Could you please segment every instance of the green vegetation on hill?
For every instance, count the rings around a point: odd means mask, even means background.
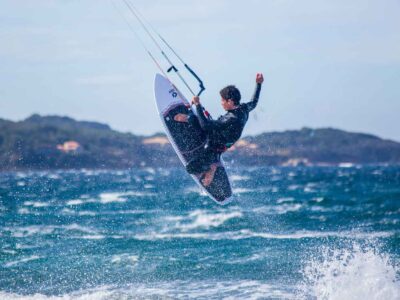
[[[127,168],[143,166],[174,166],[179,165],[179,161],[163,134],[158,134],[148,137],[138,136],[128,133],[121,133],[113,130],[107,125],[95,122],[77,121],[67,117],[34,115],[18,123],[0,119],[0,170],[72,168]],[[344,162],[361,164],[392,163],[400,163],[400,143],[381,139],[375,136],[366,134],[352,133],[330,128],[318,129],[304,128],[298,131],[273,132],[245,138],[237,143],[232,151],[227,152],[225,156],[227,161],[234,160],[238,163],[248,165],[287,165],[338,164]]]

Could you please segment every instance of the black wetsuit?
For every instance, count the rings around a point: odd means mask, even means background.
[[[219,160],[220,154],[233,145],[240,137],[249,116],[249,112],[255,108],[258,102],[261,89],[261,84],[257,84],[254,94],[250,102],[240,104],[235,109],[227,111],[225,115],[221,116],[216,120],[211,120],[204,115],[204,109],[201,104],[196,105],[197,117],[201,127],[206,133],[208,140],[205,150],[199,157],[196,157],[191,160],[186,167],[188,172],[192,174],[204,172],[208,169],[211,164]],[[190,116],[189,119],[189,120],[195,116]]]

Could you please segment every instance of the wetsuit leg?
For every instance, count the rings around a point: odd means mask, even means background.
[[[210,169],[211,164],[215,163],[219,161],[219,153],[216,152],[209,149],[204,149],[204,151],[196,157],[189,161],[187,165],[186,164],[186,169],[189,174],[199,174],[204,172]]]

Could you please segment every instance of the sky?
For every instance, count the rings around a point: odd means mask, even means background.
[[[207,90],[202,94],[201,101],[214,117],[224,113],[220,105],[219,90],[229,84],[234,84],[241,90],[243,101],[250,100],[254,89],[256,72],[263,72],[265,80],[259,104],[244,130],[244,135],[252,135],[267,131],[280,131],[290,129],[332,127],[350,131],[372,133],[384,138],[400,141],[400,0],[369,1],[361,0],[305,0],[301,1],[277,0],[130,0],[204,81]],[[0,0],[0,118],[17,121],[25,119],[32,114],[69,116],[78,120],[96,121],[109,124],[113,129],[143,135],[164,131],[154,102],[154,77],[158,70],[147,54],[134,32],[138,35],[159,61],[163,69],[169,66],[121,0]],[[196,83],[173,55],[167,52],[193,87],[197,88]],[[170,77],[189,99],[190,94],[179,82],[176,76]]]

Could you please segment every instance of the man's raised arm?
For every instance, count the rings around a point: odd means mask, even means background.
[[[255,91],[251,100],[251,101],[246,103],[248,110],[249,111],[253,110],[257,105],[259,98],[261,90],[261,87],[264,80],[263,75],[262,73],[257,73],[256,78],[256,86]]]

